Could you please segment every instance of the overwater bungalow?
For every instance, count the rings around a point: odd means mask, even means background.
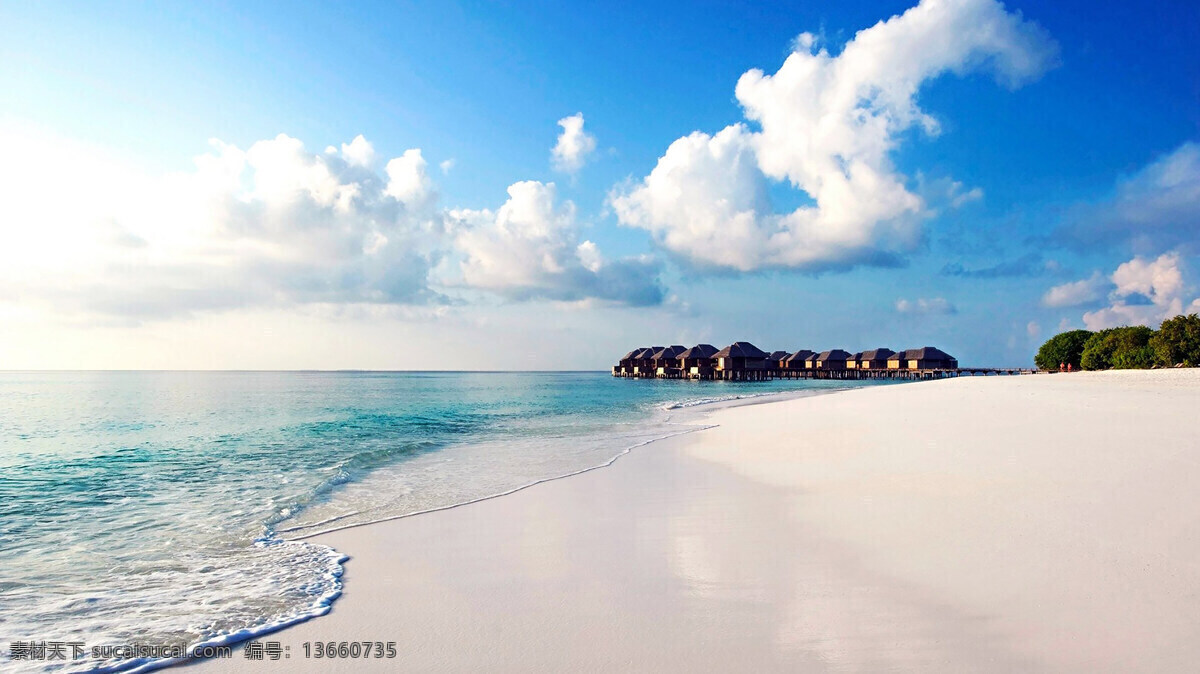
[[[897,352],[881,347],[852,354],[842,349],[833,349],[818,353],[804,348],[790,354],[783,351],[765,352],[748,342],[736,342],[719,351],[710,344],[699,344],[688,349],[681,345],[645,347],[629,351],[612,369],[613,375],[634,378],[666,378],[737,381],[762,381],[774,379],[827,379],[850,380],[873,379],[925,379],[984,374],[1021,374],[1027,371],[1017,368],[960,368],[957,359],[936,347],[929,346]]]
[[[766,378],[766,359],[770,355],[748,342],[735,342],[715,354],[713,358],[715,378],[739,380],[757,380]]]
[[[846,362],[853,355],[848,352],[840,349],[835,349],[818,354],[815,359],[814,369],[821,370],[843,370],[847,369]]]
[[[704,379],[711,378],[713,370],[713,358],[718,351],[714,346],[707,344],[698,344],[678,355],[681,370],[685,377]]]
[[[878,349],[868,350],[863,352],[859,355],[858,364],[859,369],[877,370],[888,369],[887,361],[895,352],[886,348],[876,348]]]
[[[646,377],[653,376],[654,370],[653,359],[653,355],[665,347],[659,346],[652,346],[644,349],[633,357],[634,362],[633,375],[640,377]]]
[[[808,369],[807,360],[815,354],[812,350],[802,349],[788,355],[783,361],[783,370],[801,370]]]
[[[653,376],[664,377],[677,377],[680,371],[679,366],[678,356],[688,349],[681,345],[673,345],[660,349],[651,356]]]
[[[959,367],[956,359],[938,348],[930,346],[926,346],[918,349],[910,349],[905,352],[908,363],[908,369],[919,370],[954,369]]]
[[[629,376],[633,374],[633,370],[636,358],[648,347],[640,347],[631,351],[619,360],[618,364],[614,369],[614,375],[621,376]]]
[[[789,356],[788,352],[780,350],[772,352],[767,356],[766,363],[766,369],[776,371],[783,369],[783,362]]]

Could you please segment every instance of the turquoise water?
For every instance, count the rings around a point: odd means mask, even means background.
[[[680,412],[708,400],[812,389],[846,388],[854,382],[788,382],[747,383],[619,380],[602,373],[102,373],[0,373],[0,652],[19,640],[83,642],[87,647],[138,643],[185,645],[232,641],[326,612],[341,590],[341,552],[296,539],[326,529],[383,519],[481,498],[605,463],[632,446],[687,429]],[[108,659],[84,661],[86,667],[119,670],[156,666],[157,661]],[[11,662],[0,653],[0,666],[18,671],[54,671],[55,664]]]

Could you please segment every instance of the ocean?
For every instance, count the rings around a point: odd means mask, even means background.
[[[342,552],[304,540],[314,533],[465,503],[605,464],[634,447],[697,427],[695,411],[703,403],[787,392],[818,391],[872,384],[846,381],[700,382],[614,379],[606,373],[158,372],[0,372],[0,669],[7,671],[144,671],[170,663],[159,656],[89,657],[94,646],[175,645],[186,651],[204,645],[233,643],[327,612],[341,591]],[[82,660],[13,660],[9,651],[20,642],[60,643],[69,658],[76,644],[86,651]]]

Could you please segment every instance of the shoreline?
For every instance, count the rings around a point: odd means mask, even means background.
[[[1184,478],[1200,477],[1184,407],[1200,392],[1196,370],[927,381],[922,387],[866,387],[825,395],[740,400],[697,416],[717,425],[648,443],[614,457],[605,471],[587,471],[450,509],[312,537],[349,555],[342,596],[327,615],[266,636],[290,646],[291,660],[251,662],[237,648],[232,659],[189,663],[213,671],[251,671],[274,665],[290,671],[361,671],[398,666],[454,671],[476,667],[504,670],[556,668],[653,671],[754,666],[764,669],[946,671],[1176,671],[1199,654],[1200,624],[1181,598],[1200,590],[1200,569],[1190,555],[1200,550],[1200,537],[1186,514],[1197,503]],[[391,631],[402,660],[304,660],[297,652],[304,641],[376,640]],[[939,438],[903,428],[876,434],[857,418],[893,423],[934,400],[944,403]],[[1039,425],[1029,403],[1053,406],[1061,427]],[[1007,439],[975,438],[1007,415]],[[1131,432],[1115,423],[1131,415],[1159,426]],[[1132,437],[1167,445],[1159,450],[1121,445]],[[578,638],[591,632],[605,636],[603,650]],[[722,652],[707,652],[701,643],[723,643]],[[1159,571],[1137,573],[1137,564],[1152,563]],[[804,434],[780,432],[799,424]],[[1140,483],[1130,473],[1144,467]]]
[[[604,462],[562,474],[539,479],[500,492],[449,504],[316,531],[281,539],[285,542],[301,541],[340,531],[408,518],[470,505],[513,494],[544,483],[560,480],[611,466],[622,457],[639,448],[695,432],[706,430],[712,427],[703,423],[707,416],[720,410],[799,399],[851,390],[853,386],[826,389],[811,389],[792,391],[779,391],[710,400],[706,399],[680,406],[671,405],[660,410],[669,414],[667,424],[689,426],[684,430],[644,440],[624,448]],[[306,527],[300,526],[277,529],[276,534],[296,532],[333,522],[358,514],[354,512],[334,517]],[[669,421],[671,413],[695,413],[695,418],[683,423]]]

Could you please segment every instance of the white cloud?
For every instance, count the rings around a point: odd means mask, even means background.
[[[598,272],[604,265],[604,260],[600,253],[596,244],[588,240],[586,240],[577,246],[576,251],[579,259],[584,268],[593,273]]]
[[[620,222],[648,229],[664,247],[693,261],[742,270],[755,269],[761,262],[765,238],[771,236],[769,229],[780,230],[764,222],[760,214],[769,208],[765,185],[756,166],[748,130],[741,124],[728,127],[712,137],[699,131],[673,142],[650,175],[631,193],[611,199]]]
[[[938,122],[918,108],[915,96],[923,83],[942,74],[988,69],[1004,84],[1014,87],[1041,74],[1054,60],[1056,47],[1041,28],[992,0],[925,0],[919,6],[858,33],[837,56],[814,48],[815,38],[808,33],[799,37],[793,52],[773,76],[754,69],[741,76],[735,92],[747,118],[761,127],[758,133],[739,123],[712,135],[697,132],[673,142],[649,176],[629,189],[614,192],[610,200],[622,224],[648,229],[662,246],[697,265],[745,271],[766,268],[818,269],[893,262],[920,242],[922,220],[933,212],[920,196],[909,191],[906,177],[895,170],[890,158],[904,132],[916,125],[931,136],[938,133]],[[813,201],[789,213],[775,213],[766,197],[767,180],[785,180]],[[951,206],[979,198],[982,192],[960,189],[946,197]]]
[[[1121,298],[1136,293],[1144,295],[1157,305],[1178,295],[1182,289],[1183,283],[1179,254],[1172,252],[1163,255],[1152,261],[1137,257],[1120,265],[1111,277],[1116,287],[1115,294]]]
[[[1027,334],[1031,339],[1037,337],[1041,332],[1041,326],[1035,321],[1031,321],[1027,323],[1026,330]]]
[[[898,312],[904,314],[930,315],[937,314],[948,315],[957,313],[956,307],[944,298],[940,297],[933,298],[919,298],[913,301],[905,299],[899,299],[894,306]]]
[[[375,157],[374,147],[367,141],[364,136],[360,134],[353,139],[350,144],[341,144],[341,156],[347,163],[351,165],[369,168],[373,165]]]
[[[455,165],[455,160],[452,158],[441,161],[439,167],[443,175],[448,175]]]
[[[98,150],[58,139],[0,130],[0,145],[25,161],[0,163],[0,204],[5,204],[0,237],[0,304],[35,306],[63,320],[131,322],[246,307],[283,307],[304,304],[345,305],[417,305],[446,302],[445,290],[463,287],[486,289],[512,299],[600,300],[640,305],[661,303],[660,265],[652,259],[605,260],[595,243],[579,238],[573,204],[554,205],[554,186],[521,182],[510,188],[510,201],[497,211],[454,211],[451,218],[437,205],[438,193],[420,149],[410,149],[379,167],[373,146],[363,137],[313,153],[299,140],[283,135],[243,148],[213,140],[210,151],[197,157],[192,170],[161,176],[144,176]],[[452,265],[462,255],[461,277],[433,274]]]
[[[388,161],[385,169],[388,180],[386,190],[387,194],[417,210],[428,210],[436,201],[438,196],[434,185],[427,172],[427,164],[423,157],[420,149],[408,149],[401,156]]]
[[[508,187],[509,199],[497,210],[456,210],[448,213],[455,249],[463,256],[460,264],[461,282],[470,287],[486,290],[511,299],[542,299],[578,301],[592,298],[637,306],[662,303],[663,290],[658,279],[660,268],[656,262],[646,257],[606,262],[593,242],[580,240],[574,205],[569,200],[557,205],[555,184],[524,180]]]
[[[4,139],[4,147],[26,158],[25,169],[0,168],[0,200],[6,207],[5,227],[0,228],[0,282],[10,291],[4,299],[51,306],[56,315],[106,315],[131,320],[237,307],[307,303],[423,303],[435,299],[425,279],[436,254],[440,215],[431,210],[432,189],[418,161],[395,175],[409,182],[404,190],[369,167],[374,152],[362,136],[332,153],[308,152],[299,140],[282,135],[243,149],[214,140],[210,151],[196,158],[193,170],[162,176],[145,176],[96,150],[67,141],[22,134]]]
[[[575,173],[583,166],[588,157],[596,149],[596,138],[584,130],[584,117],[581,112],[561,119],[557,122],[562,130],[552,151],[552,163],[557,170],[568,173]]]
[[[1100,300],[1105,296],[1105,292],[1112,285],[1097,270],[1089,278],[1052,287],[1042,298],[1042,304],[1047,307],[1064,307],[1077,306]]]
[[[1076,209],[1067,225],[1058,233],[1058,237],[1088,248],[1123,241],[1142,251],[1184,247],[1194,251],[1200,244],[1200,143],[1186,142],[1168,154],[1157,159],[1130,176],[1118,181],[1115,194],[1111,199]]]
[[[1162,320],[1184,313],[1185,291],[1183,263],[1178,252],[1169,252],[1153,260],[1136,257],[1120,265],[1110,277],[1116,288],[1110,295],[1110,307],[1083,314],[1083,320],[1088,329],[1094,330],[1125,325],[1145,325],[1156,328]],[[1200,308],[1200,298],[1196,298],[1189,306],[1189,312],[1195,307]]]

